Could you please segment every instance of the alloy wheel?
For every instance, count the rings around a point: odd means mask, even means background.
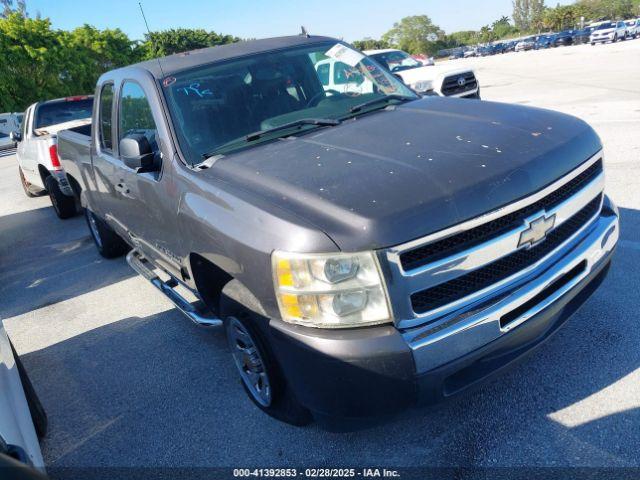
[[[228,318],[227,333],[229,343],[234,360],[244,384],[256,402],[265,407],[270,407],[272,400],[272,391],[271,384],[265,366],[264,361],[256,343],[249,332],[239,320],[234,317]]]

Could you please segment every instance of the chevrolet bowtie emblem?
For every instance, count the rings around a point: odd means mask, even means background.
[[[547,217],[545,213],[541,213],[537,218],[525,220],[526,230],[521,232],[518,247],[526,246],[527,248],[531,248],[544,240],[548,232],[554,228],[556,218],[555,214]]]

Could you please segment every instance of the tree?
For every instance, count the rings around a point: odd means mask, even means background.
[[[517,29],[511,24],[508,16],[503,16],[492,23],[491,27],[493,34],[496,39],[500,39],[505,38],[511,35],[515,35],[517,33]]]
[[[86,24],[69,32],[59,32],[59,40],[65,54],[66,67],[63,73],[66,82],[74,87],[75,94],[92,92],[99,76],[106,71],[124,66],[141,60],[139,51],[134,48],[134,43],[119,29],[99,30],[92,26]]]
[[[353,42],[353,46],[359,50],[370,50],[385,49],[391,47],[388,43],[383,40],[378,40],[370,38],[366,38],[362,40],[357,40]]]
[[[24,17],[28,16],[26,8],[26,4],[25,0],[17,0],[14,7],[14,0],[0,0],[0,8],[1,6],[0,14],[0,18],[6,18],[13,13],[17,13]]]
[[[145,41],[141,44],[139,48],[142,52],[143,57],[147,59],[174,54],[196,49],[209,47],[231,43],[239,41],[239,38],[229,35],[224,35],[213,32],[208,32],[203,29],[193,29],[179,28],[145,34]]]
[[[574,5],[558,5],[557,7],[546,9],[543,16],[544,26],[555,31],[560,31],[569,28],[573,28],[579,23],[580,17]]]
[[[432,54],[438,51],[439,45],[436,41],[444,39],[445,35],[443,31],[436,25],[434,25],[429,17],[424,14],[419,16],[411,16],[403,18],[400,22],[394,24],[393,28],[383,35],[382,40],[387,43],[412,54]]]
[[[544,4],[544,0],[513,0],[513,15],[512,15],[515,25],[520,31],[526,32],[539,29],[542,24],[543,13],[545,8]]]
[[[52,30],[49,19],[29,19],[18,13],[12,13],[5,19],[0,19],[0,57],[4,65],[0,70],[0,111],[11,111],[22,110],[30,103],[41,99],[54,98],[65,95],[68,91],[62,73],[65,69],[65,54],[58,40],[56,32]]]
[[[640,12],[638,9],[640,2],[632,0],[579,0],[576,5],[581,6],[591,13],[589,16],[592,20],[603,19],[609,19],[613,20],[623,18],[627,18],[632,17]]]

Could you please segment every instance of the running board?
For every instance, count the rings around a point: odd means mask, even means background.
[[[201,326],[210,327],[222,326],[222,320],[216,317],[202,313],[199,309],[178,293],[175,289],[179,283],[173,278],[165,282],[154,272],[149,263],[136,249],[133,249],[127,254],[126,259],[131,268],[146,279],[168,298],[175,306],[179,310],[195,323]]]

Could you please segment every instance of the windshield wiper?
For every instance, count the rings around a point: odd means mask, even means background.
[[[322,118],[305,118],[290,122],[280,125],[263,130],[252,133],[246,136],[246,141],[252,141],[260,138],[270,133],[286,130],[291,128],[305,125],[328,126],[335,126],[341,123],[341,121],[336,119]]]
[[[408,96],[396,94],[392,94],[377,98],[354,106],[350,108],[350,113],[356,113],[369,106],[384,102],[387,103],[392,100],[405,101],[413,100],[414,98]]]
[[[202,157],[206,159],[216,155],[220,152],[236,145],[248,143],[259,139],[266,135],[273,133],[307,125],[318,126],[335,126],[340,124],[342,120],[326,118],[304,118],[255,132],[238,138],[224,144],[218,147],[213,151],[202,155]]]

